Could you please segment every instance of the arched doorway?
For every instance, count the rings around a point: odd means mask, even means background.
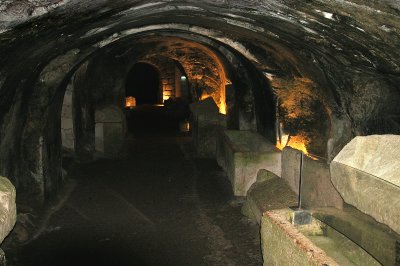
[[[160,75],[156,68],[149,64],[140,62],[134,65],[128,74],[126,84],[126,96],[132,96],[136,98],[137,105],[150,104],[157,104],[161,103]]]

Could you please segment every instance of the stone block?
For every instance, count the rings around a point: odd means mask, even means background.
[[[207,115],[209,114],[199,114],[192,122],[192,135],[197,157],[208,158],[216,158],[216,149],[218,132],[222,131],[226,129],[226,116],[222,114],[216,113],[218,114]]]
[[[122,110],[116,106],[112,105],[107,105],[96,109],[95,114],[95,119],[96,123],[113,123],[124,122],[125,118],[124,114]]]
[[[205,99],[197,102],[195,102],[189,105],[189,107],[194,117],[196,117],[201,114],[206,115],[214,115],[219,113],[219,108],[215,102],[212,97],[209,97]]]
[[[0,244],[4,239],[14,227],[16,220],[16,192],[15,188],[10,181],[6,178],[0,176]]]
[[[287,146],[282,151],[282,177],[288,184],[293,191],[297,194],[299,193],[299,189],[300,171],[301,156],[302,152],[300,151]]]
[[[303,172],[302,195],[302,205],[309,207],[333,207],[342,208],[343,204],[343,200],[340,195],[331,182],[329,165],[323,159],[314,160],[305,155],[303,158]],[[285,147],[282,152],[282,178],[286,180],[292,190],[298,195],[299,193],[300,169],[301,156],[302,152],[290,147]]]
[[[99,152],[106,157],[114,157],[118,156],[119,152],[120,152],[123,145],[125,135],[125,131],[124,126],[120,123],[96,123],[95,130],[95,142],[96,152]]]
[[[217,162],[226,172],[231,182],[234,194],[237,196],[246,196],[248,190],[256,180],[257,174],[260,169],[265,169],[279,176],[281,175],[281,153],[275,146],[260,135],[251,131],[241,131],[227,130],[220,133],[217,140]]]
[[[291,219],[293,211],[289,209],[282,209],[265,212],[262,219],[261,228],[261,239],[264,262],[264,266],[277,265],[320,265],[318,266],[327,265],[331,266],[336,265],[381,265],[378,261],[352,241],[329,226],[316,219],[313,218],[311,224],[303,225],[294,225]]]
[[[371,135],[373,136],[359,137],[355,138],[343,148],[341,152],[335,157],[330,166],[332,182],[341,195],[344,201],[354,206],[363,212],[373,217],[378,221],[387,225],[399,234],[400,232],[400,198],[400,136],[396,135]]]
[[[125,137],[126,131],[126,122],[125,117],[122,111],[118,107],[114,106],[108,106],[103,108],[96,110],[95,115],[95,145],[96,151],[100,156],[109,157],[117,157],[119,153],[122,148]]]
[[[343,200],[339,193],[333,185],[330,174],[330,167],[325,160],[314,160],[304,155],[303,164],[303,180],[302,185],[301,196],[302,206],[313,208],[314,207],[335,207],[339,209],[343,208]]]

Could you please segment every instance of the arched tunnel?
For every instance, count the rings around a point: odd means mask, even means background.
[[[400,212],[400,104],[400,6],[397,0],[295,1],[284,0],[152,1],[59,0],[15,1],[0,1],[0,176],[5,176],[16,190],[16,213],[9,223],[3,222],[2,239],[11,231],[2,244],[9,265],[199,265],[374,265],[400,265],[400,229],[396,222]],[[296,223],[295,213],[312,223],[314,235]],[[338,239],[342,242],[324,250],[324,244]],[[294,210],[289,223],[283,217]],[[354,251],[350,256],[341,246]],[[341,237],[331,237],[334,230]]]

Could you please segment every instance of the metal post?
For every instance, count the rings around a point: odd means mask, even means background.
[[[301,152],[300,163],[300,168],[299,185],[298,202],[298,208],[300,211],[302,204],[301,198],[302,192],[303,175],[303,166],[304,154],[305,153]]]
[[[300,162],[300,169],[299,184],[298,207],[297,209],[293,211],[292,218],[292,223],[296,225],[302,225],[309,224],[312,222],[312,218],[311,213],[305,210],[302,210],[302,202],[301,198],[302,194],[303,172],[304,157],[304,153],[301,153]]]

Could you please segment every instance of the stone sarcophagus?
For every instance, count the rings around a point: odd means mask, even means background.
[[[332,182],[343,198],[344,201],[354,206],[361,211],[371,216],[379,222],[387,225],[400,234],[400,146],[400,135],[372,135],[364,137],[356,137],[342,149],[342,151],[335,157],[330,166]]]
[[[203,158],[216,158],[216,145],[218,132],[226,129],[226,115],[220,114],[218,107],[215,103],[213,99],[210,97],[206,99],[192,104],[191,103],[190,107],[192,114],[191,124],[191,128],[194,145],[196,152],[196,156]]]
[[[265,169],[281,177],[281,153],[275,146],[260,135],[251,131],[243,131],[227,130],[221,132],[217,140],[217,160],[219,165],[224,169],[228,176],[232,185],[235,196],[246,196],[247,192],[251,186],[256,180],[258,171],[261,169]]]
[[[126,119],[122,111],[117,106],[109,105],[102,108],[97,109],[95,113],[95,146],[97,154],[103,157],[117,157],[122,147],[126,132]]]

